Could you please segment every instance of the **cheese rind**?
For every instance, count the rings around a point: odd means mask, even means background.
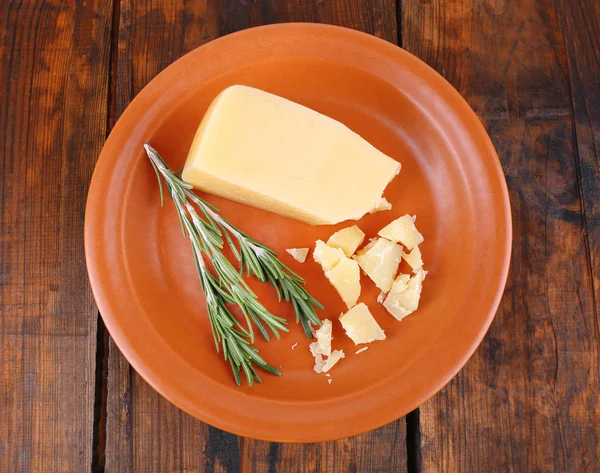
[[[341,123],[306,107],[269,93],[246,86],[234,85],[222,91],[210,106],[196,133],[184,167],[182,179],[198,189],[311,224],[334,224],[347,220],[357,220],[378,204],[387,185],[400,171],[400,164],[380,151]],[[369,172],[356,172],[360,168]]]
[[[402,255],[402,247],[384,238],[379,238],[371,242],[358,252],[354,258],[363,270],[375,283],[380,290],[387,292],[390,290],[400,263]]]
[[[353,255],[358,247],[361,245],[365,237],[364,233],[358,226],[354,225],[353,226],[342,229],[331,235],[327,242],[329,246],[340,249],[344,252],[345,256],[349,257]]]
[[[356,344],[370,343],[376,340],[384,340],[386,337],[384,332],[373,317],[368,308],[364,303],[360,303],[351,309],[346,313],[340,316],[339,319],[349,338]]]

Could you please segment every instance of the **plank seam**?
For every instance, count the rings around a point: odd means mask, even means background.
[[[407,463],[407,473],[421,473],[421,442],[420,419],[420,412],[418,408],[406,415],[406,441]]]
[[[116,121],[116,92],[117,86],[118,48],[120,26],[121,0],[114,0],[113,7],[111,29],[111,42],[109,54],[109,83],[107,111],[106,130],[106,137],[108,137]]]
[[[94,419],[92,442],[92,456],[91,473],[103,473],[106,468],[106,449],[107,433],[108,380],[109,334],[98,311],[96,352],[95,365]],[[110,30],[110,38],[108,63],[109,67],[108,74],[108,83],[106,129],[107,138],[114,124],[115,97],[116,85],[115,81],[117,64],[116,55],[118,44],[120,13],[120,0],[114,0],[112,7]]]
[[[406,434],[405,439],[406,447],[407,473],[421,473],[421,442],[420,419],[420,409],[417,408],[405,417],[406,425]],[[396,0],[397,39],[398,46],[403,48],[403,27],[402,0]]]
[[[403,47],[403,33],[402,10],[402,0],[396,0],[396,11],[397,33],[397,42],[398,46]]]
[[[108,391],[107,387],[108,379],[108,334],[99,312],[97,315],[97,336],[95,366],[94,418],[92,440],[92,460],[91,469],[92,473],[103,473],[105,469],[106,428],[107,418],[107,403]]]

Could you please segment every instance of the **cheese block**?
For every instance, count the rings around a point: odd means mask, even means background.
[[[372,241],[366,246],[358,252],[354,258],[363,270],[375,283],[378,288],[384,292],[388,292],[392,285],[402,257],[402,247],[384,238],[379,238]]]
[[[419,268],[411,279],[410,275],[402,274],[397,277],[383,304],[387,311],[397,319],[401,320],[418,309],[423,283],[428,271]]]
[[[343,124],[308,108],[278,96],[246,86],[234,85],[221,92],[213,101],[199,126],[188,154],[182,175],[183,180],[200,190],[315,225],[334,224],[350,219],[357,220],[377,206],[387,185],[400,171],[400,164],[377,149]]]
[[[368,308],[364,303],[360,303],[344,314],[338,317],[349,338],[356,344],[369,343],[376,340],[384,340],[386,337],[384,332],[373,317]]]
[[[360,279],[360,270],[357,262],[349,258],[344,257],[330,270],[325,272],[325,275],[336,290],[349,309],[355,305],[360,295],[361,290]]]
[[[415,218],[407,214],[393,221],[378,232],[378,235],[396,243],[400,243],[405,246],[408,250],[412,250],[417,245],[424,241],[423,236],[418,231],[414,223]]]
[[[286,252],[290,254],[295,260],[301,263],[305,263],[308,253],[309,249],[307,248],[289,248],[291,249],[286,249]]]
[[[332,247],[341,249],[347,257],[351,257],[362,243],[365,237],[364,233],[358,226],[354,225],[340,230],[336,232],[328,239],[327,244]]]

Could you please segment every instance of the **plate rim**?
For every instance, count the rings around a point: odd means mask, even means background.
[[[338,26],[310,23],[286,23],[256,27],[240,31],[218,38],[195,49],[173,62],[155,77],[137,94],[126,108],[112,130],[97,161],[89,187],[85,214],[84,235],[86,261],[92,289],[99,311],[112,338],[127,360],[142,377],[154,389],[177,407],[200,420],[223,430],[248,437],[277,442],[309,442],[333,440],[354,435],[380,427],[409,413],[437,393],[456,376],[478,347],[486,334],[500,304],[508,277],[512,248],[512,216],[507,184],[499,159],[487,132],[467,102],[449,82],[423,61],[398,46],[366,33]],[[470,345],[465,347],[450,368],[437,375],[437,382],[433,382],[409,403],[405,403],[403,408],[393,410],[394,414],[376,417],[374,421],[349,422],[335,430],[327,429],[306,434],[304,429],[299,429],[295,435],[289,435],[290,427],[283,429],[272,422],[264,422],[270,427],[241,425],[224,419],[217,412],[208,413],[176,389],[164,383],[149,364],[143,360],[129,338],[119,325],[117,316],[111,313],[109,300],[103,278],[99,273],[97,263],[103,251],[95,245],[102,223],[92,217],[102,197],[99,186],[104,178],[102,165],[111,160],[110,147],[116,135],[115,131],[123,127],[132,111],[149,94],[155,93],[156,85],[167,75],[180,68],[203,48],[217,48],[232,42],[258,38],[270,35],[289,35],[293,30],[304,35],[310,34],[323,37],[332,36],[345,40],[372,43],[373,48],[394,56],[403,57],[403,61],[419,67],[443,85],[443,92],[458,102],[462,113],[469,117],[477,131],[477,138],[484,141],[488,154],[485,158],[493,158],[494,177],[498,178],[501,194],[493,200],[501,203],[506,236],[497,246],[503,246],[503,259],[494,296],[490,301],[488,314],[481,318],[481,326]]]

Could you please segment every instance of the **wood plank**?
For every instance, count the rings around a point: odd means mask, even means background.
[[[321,471],[328,472],[406,472],[406,421],[401,419],[371,432],[338,441],[304,445],[282,444],[246,439],[242,443],[242,473],[283,471],[287,473]],[[338,25],[366,32],[397,44],[396,11],[395,1],[383,0],[342,0],[319,2],[302,0],[296,1],[262,2],[231,2],[225,26],[227,32],[264,24],[294,21],[310,21]]]
[[[172,406],[155,392],[132,370],[111,340],[110,344],[106,467],[110,472],[151,471],[187,472],[220,471],[305,471],[292,468],[326,471],[405,471],[406,460],[404,419],[370,433],[341,441],[309,445],[284,445],[238,438],[195,420]],[[388,0],[318,2],[304,1],[263,1],[249,2],[227,1],[187,3],[182,1],[166,2],[121,1],[119,16],[119,34],[114,77],[115,82],[112,124],[131,100],[149,80],[173,61],[193,48],[221,35],[252,26],[285,21],[318,21],[342,25],[366,31],[394,42],[397,36],[395,2]]]
[[[594,309],[596,316],[596,331],[599,331],[598,322],[600,315],[600,133],[600,52],[600,9],[592,1],[572,3],[562,0],[557,3],[556,8],[562,35],[570,40],[564,42],[566,48],[573,118],[575,149],[579,170],[580,194],[584,219],[584,228],[587,251],[587,266],[594,291]]]
[[[512,265],[505,296],[486,339],[462,372],[441,393],[420,407],[421,471],[519,472],[566,471],[590,472],[599,470],[598,399],[599,378],[598,285],[598,151],[598,90],[591,91],[598,82],[598,19],[591,0],[582,3],[537,1],[491,3],[487,1],[435,0],[426,3],[410,0],[403,2],[403,37],[405,47],[444,74],[472,105],[492,137],[507,177],[513,209],[514,236]]]
[[[281,472],[292,473],[326,472],[331,473],[366,472],[373,473],[405,472],[407,463],[406,454],[406,428],[404,419],[400,419],[380,428],[357,436],[335,441],[309,444],[284,444],[243,439],[242,446],[241,473]]]
[[[0,471],[8,473],[32,471],[72,472],[89,470],[92,462],[95,351],[97,312],[87,280],[83,243],[83,218],[88,184],[106,132],[111,3],[90,1],[82,4],[31,0],[27,2],[4,2],[0,23],[0,160],[1,164],[0,223],[0,385]]]
[[[238,442],[237,437],[204,424],[179,410],[159,395],[132,369],[111,339],[109,343],[106,456],[106,472],[234,472],[239,468]],[[152,2],[122,0],[114,22],[118,33],[114,56],[110,123],[112,127],[131,100],[152,78],[176,59],[198,46],[219,36],[217,12],[210,2]]]

